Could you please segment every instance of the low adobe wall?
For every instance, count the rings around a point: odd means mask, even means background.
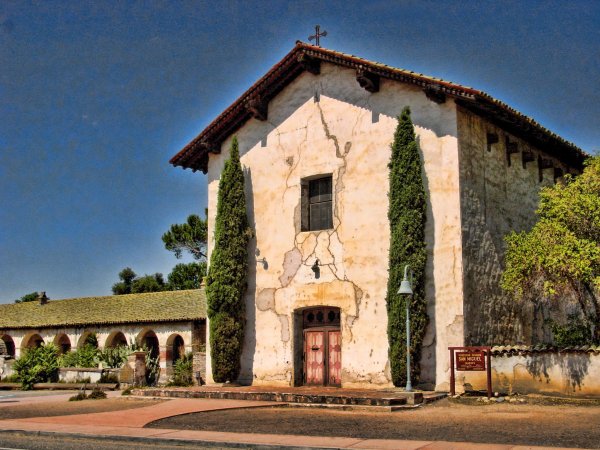
[[[492,391],[507,394],[522,393],[520,394],[536,393],[550,395],[582,397],[600,397],[600,347],[585,346],[559,350],[550,348],[517,346],[518,347],[493,347],[492,352]],[[486,372],[456,372],[456,386],[458,393],[462,390],[486,390]]]

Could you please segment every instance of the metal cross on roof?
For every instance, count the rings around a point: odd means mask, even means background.
[[[316,25],[315,28],[315,34],[308,37],[309,41],[315,40],[315,42],[316,46],[320,46],[320,37],[324,37],[327,36],[327,31],[324,30],[321,34],[320,29],[320,25]]]

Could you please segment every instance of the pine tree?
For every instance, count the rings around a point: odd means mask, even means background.
[[[252,234],[248,224],[244,187],[244,176],[240,162],[237,138],[233,137],[229,158],[226,162],[220,177],[214,235],[215,245],[211,255],[208,275],[206,281],[206,292],[210,325],[210,343],[213,377],[216,382],[236,381],[240,371],[240,363],[244,334],[245,309],[244,296],[246,288],[247,266],[247,246]]]
[[[425,276],[426,254],[425,240],[426,200],[422,177],[422,166],[409,109],[405,107],[398,119],[398,123],[391,148],[392,152],[389,177],[390,182],[388,219],[390,224],[389,275],[387,293],[389,355],[391,367],[392,380],[395,386],[403,386],[406,382],[406,302],[410,300],[411,333],[411,379],[418,381],[421,346],[428,320],[426,311],[425,290]],[[413,273],[413,297],[396,293],[403,278],[404,266],[408,264]]]

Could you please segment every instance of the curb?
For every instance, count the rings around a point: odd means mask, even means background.
[[[202,445],[206,447],[244,448],[260,450],[286,449],[287,450],[330,450],[334,447],[316,447],[258,444],[237,442],[211,441],[187,439],[179,439],[155,437],[126,436],[112,435],[99,435],[76,433],[20,430],[14,430],[0,430],[0,439],[5,433],[14,436],[27,435],[52,437],[74,439],[91,439],[130,442],[149,443],[163,445],[184,445],[195,446]]]

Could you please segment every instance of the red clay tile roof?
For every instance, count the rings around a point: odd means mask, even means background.
[[[576,169],[582,169],[584,159],[588,156],[579,148],[502,102],[481,91],[418,73],[370,61],[351,55],[315,46],[298,41],[290,52],[211,123],[194,139],[170,160],[171,165],[207,172],[208,153],[219,153],[221,144],[225,139],[239,129],[253,115],[247,105],[258,102],[266,104],[286,86],[305,70],[311,70],[311,64],[323,61],[366,72],[381,77],[418,86],[435,95],[451,96],[457,104],[487,119],[511,133],[529,142]]]

